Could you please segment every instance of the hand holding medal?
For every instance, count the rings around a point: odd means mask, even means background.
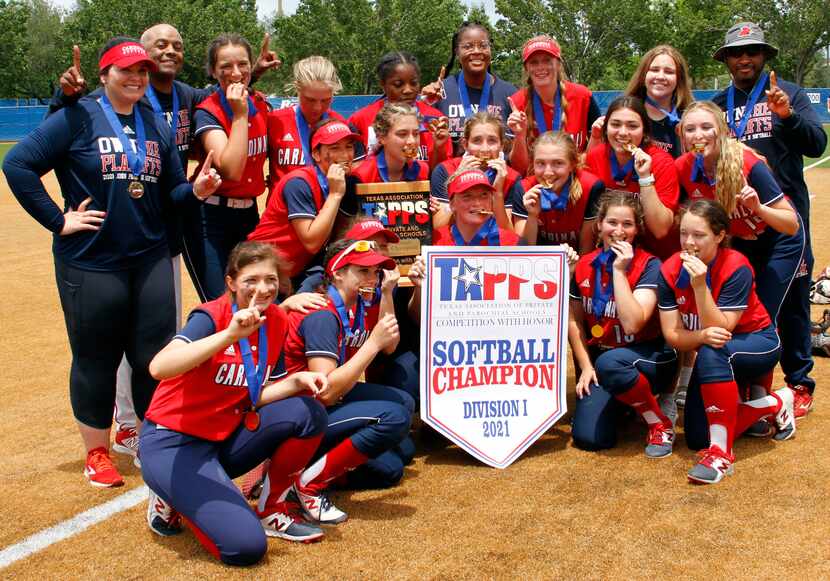
[[[681,252],[680,256],[682,263],[682,268],[689,274],[691,285],[696,286],[701,284],[706,285],[706,276],[708,269],[707,265],[698,257],[700,251],[695,247],[687,247]]]
[[[541,190],[545,187],[541,183],[534,186],[523,195],[523,204],[530,218],[538,218],[541,212],[541,205],[540,201],[541,195]]]
[[[398,323],[395,315],[390,313],[383,316],[378,321],[371,333],[368,340],[374,343],[379,352],[391,347],[396,346],[399,340],[400,336]]]
[[[242,83],[232,83],[227,86],[225,97],[230,108],[233,118],[239,118],[243,117],[247,119],[249,111],[248,106],[248,88]]]
[[[221,176],[218,173],[212,166],[212,159],[215,151],[210,150],[201,169],[193,183],[193,190],[194,194],[198,199],[203,201],[211,195],[221,186],[222,182]]]
[[[444,145],[449,138],[449,121],[447,117],[441,116],[430,120],[427,126],[433,137],[433,140],[436,147]]]
[[[633,257],[634,252],[633,247],[625,238],[625,234],[621,233],[612,233],[611,238],[612,242],[610,248],[616,257],[613,264],[613,268],[622,272],[626,271]]]

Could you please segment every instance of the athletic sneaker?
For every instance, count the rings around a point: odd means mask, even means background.
[[[813,406],[813,397],[810,393],[807,387],[800,385],[795,386],[789,386],[794,393],[794,401],[793,405],[795,418],[800,419],[806,416]]]
[[[662,424],[655,424],[649,428],[648,440],[645,449],[646,456],[652,458],[658,458],[667,457],[672,454],[673,444],[675,434],[673,429],[664,427]]]
[[[133,457],[133,464],[140,469],[141,465],[139,457],[139,437],[134,427],[130,426],[124,426],[123,428],[119,428],[116,433],[115,440],[112,446],[113,451],[117,452],[124,455],[128,455]]]
[[[795,435],[796,427],[794,408],[795,393],[791,388],[786,387],[776,391],[775,394],[781,399],[782,403],[781,409],[775,414],[775,421],[777,428],[777,432],[772,438],[779,441],[791,439]]]
[[[177,511],[154,492],[150,490],[148,501],[148,506],[146,516],[149,527],[153,532],[161,536],[171,536],[179,534],[182,530],[182,524],[180,515]]]
[[[85,477],[89,480],[90,484],[97,487],[116,487],[124,485],[124,481],[112,461],[107,450],[103,446],[89,451],[86,460],[84,471]]]
[[[747,428],[743,435],[751,437],[762,438],[766,438],[771,436],[775,433],[775,429],[771,423],[766,419],[760,419]]]
[[[683,387],[679,387],[675,393],[675,403],[678,408],[684,408],[685,406],[687,394],[687,388]]]
[[[724,452],[717,446],[712,445],[709,449],[700,451],[697,455],[701,458],[697,464],[688,471],[687,476],[690,482],[704,484],[712,484],[720,482],[725,476],[733,473],[734,469],[733,465],[734,457]]]
[[[266,515],[259,514],[262,526],[267,536],[276,537],[295,542],[311,543],[319,540],[325,535],[322,529],[292,514],[291,507],[286,501],[278,504],[274,511]]]
[[[296,484],[288,494],[294,494],[304,514],[308,517],[310,521],[322,524],[337,524],[345,521],[349,517],[346,513],[336,507],[332,502],[324,490],[316,494],[308,494],[301,491]]]

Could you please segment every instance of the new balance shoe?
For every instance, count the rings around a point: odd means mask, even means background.
[[[775,429],[771,423],[766,419],[760,419],[747,428],[743,435],[751,437],[762,438],[766,438],[773,435],[775,433]]]
[[[678,408],[684,408],[685,406],[687,394],[687,388],[683,387],[679,387],[675,393],[675,403]]]
[[[124,480],[114,465],[107,450],[103,447],[99,447],[89,451],[86,460],[84,474],[92,486],[101,487],[116,487],[124,485]]]
[[[710,448],[705,450],[701,450],[698,454],[701,459],[695,466],[691,468],[687,474],[688,479],[693,483],[708,484],[714,484],[719,482],[727,475],[731,475],[734,471],[733,463],[734,457],[726,453],[716,446],[710,446]]]
[[[266,535],[296,542],[311,543],[319,540],[325,535],[322,529],[292,514],[291,508],[287,502],[278,503],[276,510],[267,514],[260,514],[260,520]]]
[[[150,491],[148,501],[148,506],[146,516],[149,527],[153,532],[161,536],[171,536],[179,534],[182,530],[182,526],[181,517],[177,511],[151,490]]]
[[[130,426],[126,426],[123,428],[118,430],[115,436],[115,440],[112,446],[112,450],[121,454],[128,455],[135,457],[138,453],[139,445],[139,437],[134,427]]]
[[[793,405],[795,418],[800,419],[806,416],[813,406],[813,397],[810,393],[807,387],[800,385],[795,386],[788,386],[792,389],[794,396],[794,400]]]
[[[673,443],[675,435],[673,428],[665,428],[662,424],[655,424],[649,428],[648,440],[645,449],[646,456],[652,458],[662,458],[672,455]]]
[[[346,513],[336,507],[332,502],[324,490],[316,494],[304,492],[295,484],[290,494],[294,493],[299,505],[310,521],[322,524],[337,524],[345,521],[349,517]]]
[[[780,399],[782,403],[781,409],[775,414],[775,421],[777,429],[777,433],[772,438],[779,441],[787,440],[793,437],[796,431],[796,425],[794,409],[795,393],[791,388],[785,387],[774,392]]]

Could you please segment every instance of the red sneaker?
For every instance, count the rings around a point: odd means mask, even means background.
[[[795,386],[790,386],[790,387],[794,393],[794,400],[793,405],[795,418],[800,419],[806,416],[813,406],[813,396],[805,386],[799,385]]]
[[[135,457],[137,455],[139,447],[139,438],[134,427],[130,426],[124,426],[123,428],[119,428],[116,433],[115,440],[112,447],[115,452]]]
[[[87,456],[84,474],[89,481],[91,485],[98,487],[116,487],[124,485],[123,479],[113,464],[108,452],[103,446],[89,451]]]

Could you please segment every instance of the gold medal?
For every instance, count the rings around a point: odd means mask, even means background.
[[[142,183],[136,180],[129,182],[128,188],[128,192],[131,197],[135,199],[141,198],[144,194],[144,187]]]
[[[602,337],[604,334],[604,328],[599,324],[595,324],[595,325],[591,327],[591,333],[593,337],[598,338]]]

